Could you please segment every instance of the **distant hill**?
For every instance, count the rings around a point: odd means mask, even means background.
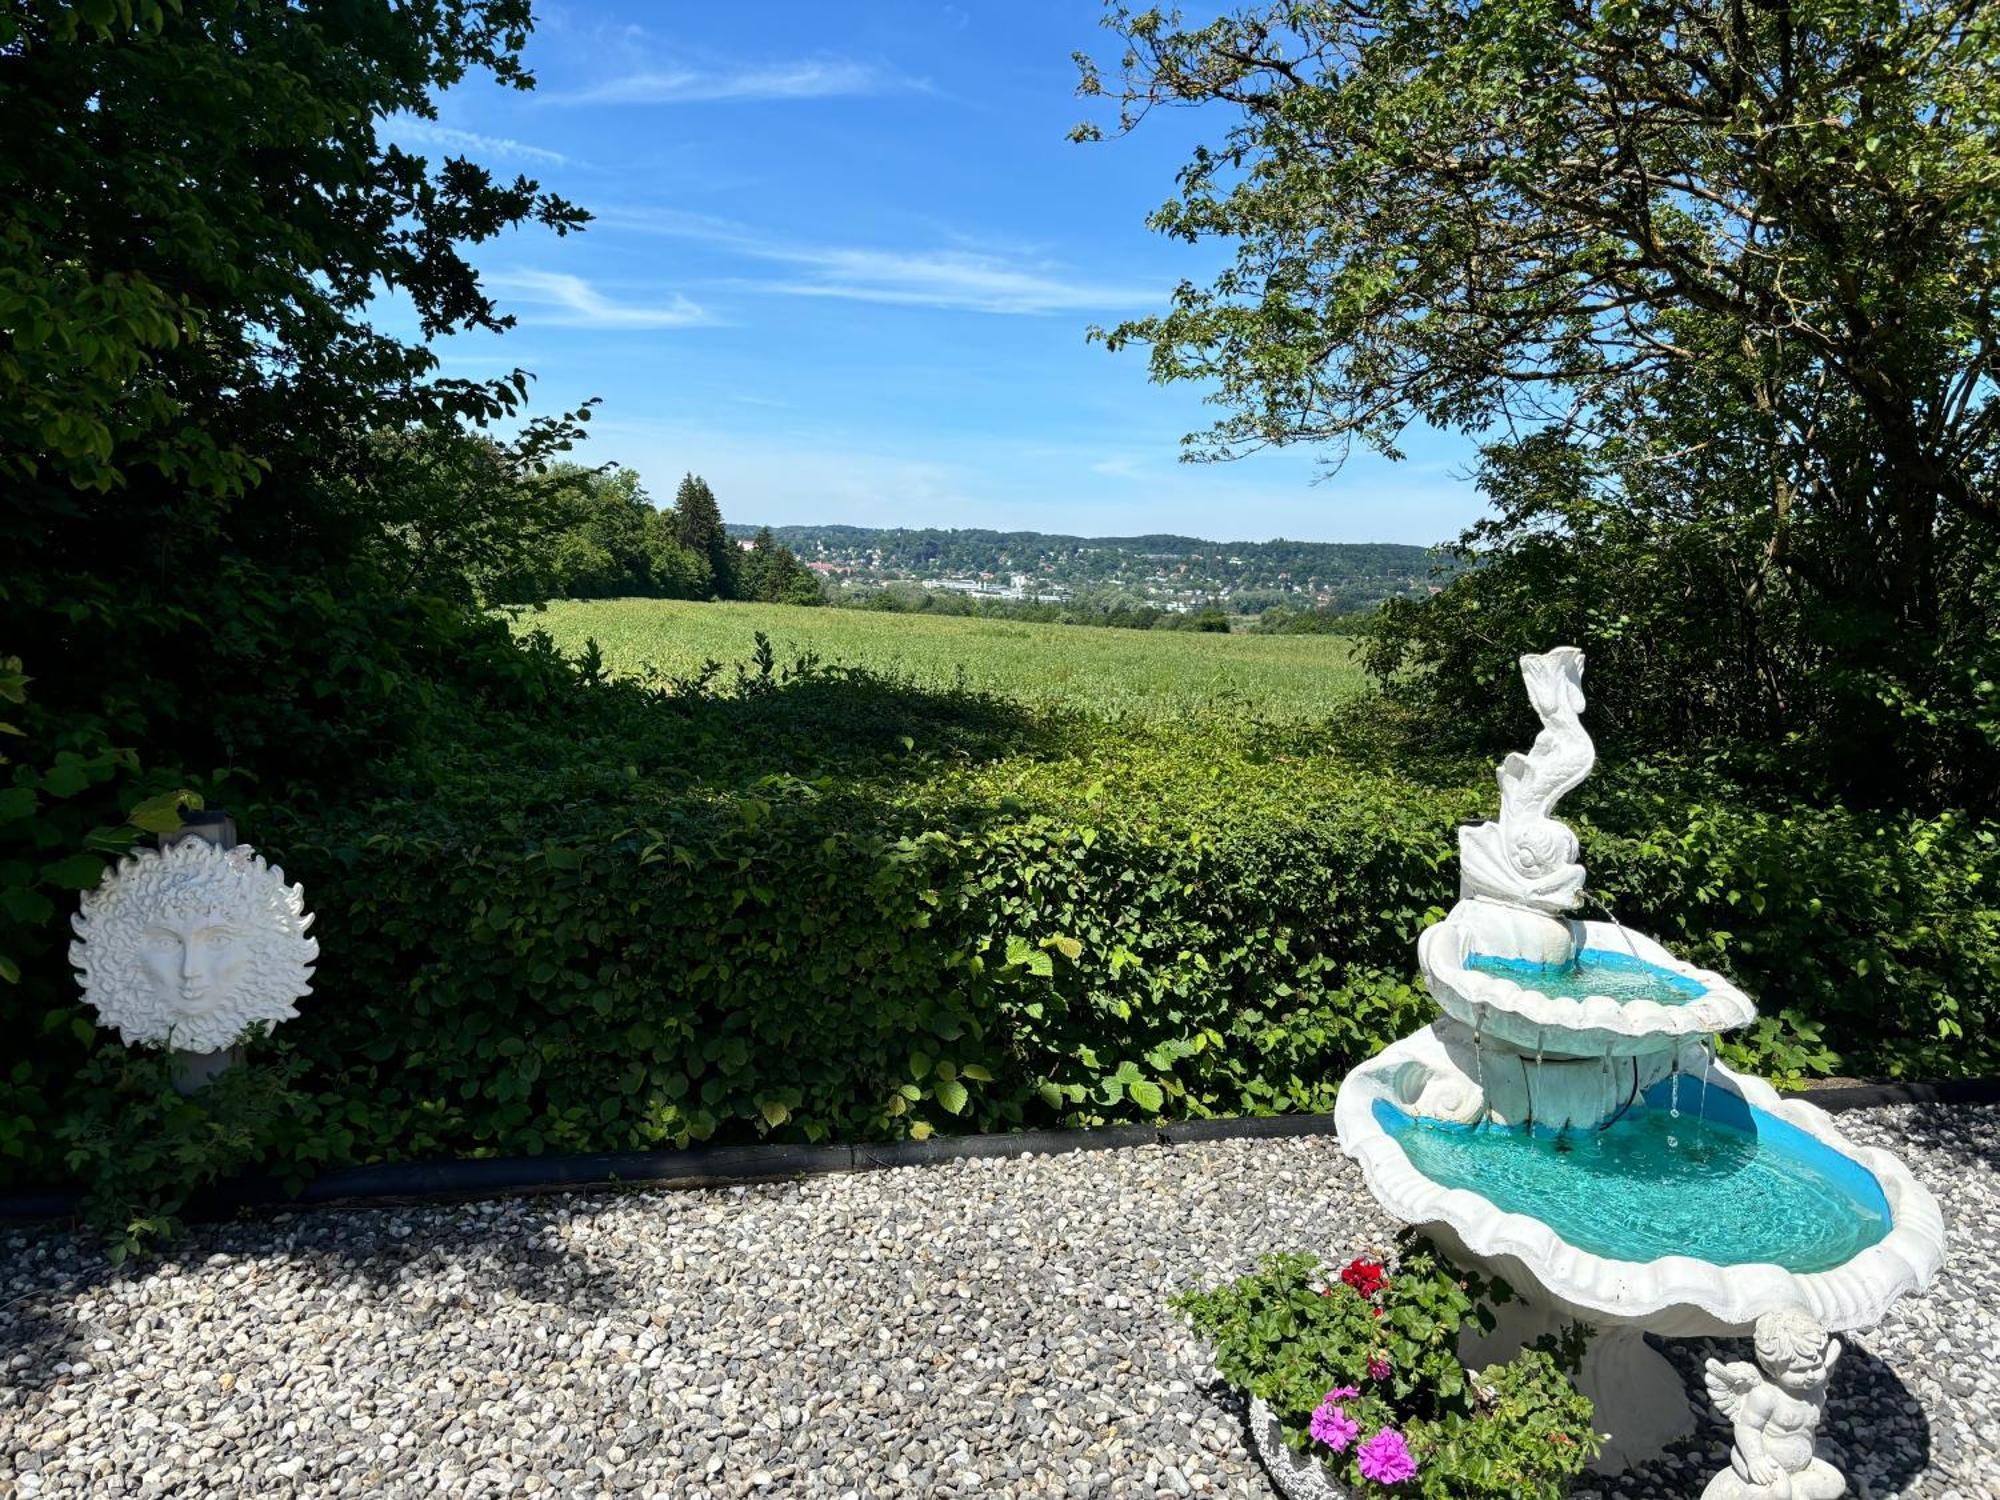
[[[1282,603],[1346,610],[1366,608],[1391,595],[1420,592],[1431,586],[1436,559],[1430,549],[1408,544],[1220,541],[1172,534],[1102,537],[977,529],[873,528],[842,525],[772,526],[774,537],[824,574],[860,585],[976,579],[1033,593],[1046,589],[1074,597],[1117,592],[1160,603],[1213,599],[1244,613]],[[753,525],[730,525],[731,536],[748,539],[759,529]]]

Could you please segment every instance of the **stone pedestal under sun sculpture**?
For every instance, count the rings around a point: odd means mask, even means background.
[[[129,1046],[166,1046],[191,1054],[215,1054],[233,1045],[252,1025],[277,1023],[297,1016],[296,1001],[309,993],[318,943],[306,933],[313,917],[304,911],[303,890],[244,844],[227,849],[191,838],[162,850],[142,849],[128,855],[81,899],[69,955],[87,1004]]]
[[[1595,753],[1581,722],[1583,653],[1565,646],[1520,659],[1523,681],[1544,727],[1527,753],[1510,755],[1499,768],[1500,818],[1461,829],[1461,900],[1418,940],[1419,962],[1442,1016],[1354,1069],[1342,1084],[1336,1110],[1340,1140],[1387,1211],[1431,1236],[1449,1255],[1504,1278],[1520,1296],[1502,1308],[1499,1328],[1461,1351],[1474,1366],[1509,1356],[1527,1342],[1580,1321],[1595,1329],[1578,1380],[1609,1440],[1595,1468],[1614,1473],[1650,1458],[1694,1427],[1684,1382],[1643,1337],[1764,1334],[1786,1363],[1804,1359],[1805,1330],[1870,1328],[1900,1296],[1928,1285],[1943,1258],[1943,1225],[1936,1201],[1891,1154],[1847,1142],[1825,1113],[1715,1062],[1715,1035],[1753,1022],[1754,1005],[1737,987],[1616,923],[1578,920],[1585,875],[1575,834],[1552,816],[1555,802],[1589,774]],[[1797,1396],[1773,1397],[1802,1378],[1765,1359],[1769,1382],[1739,1364],[1709,1378],[1738,1427],[1741,1488],[1711,1487],[1710,1500],[1816,1495],[1833,1471],[1824,1464],[1781,1486],[1742,1423],[1752,1413],[1781,1469],[1812,1442]],[[1821,1336],[1819,1381],[1839,1349]]]

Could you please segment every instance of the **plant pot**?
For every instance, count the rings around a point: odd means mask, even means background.
[[[1281,1424],[1275,1414],[1261,1398],[1253,1397],[1249,1401],[1248,1419],[1253,1445],[1274,1487],[1288,1500],[1350,1500],[1351,1491],[1335,1480],[1325,1464],[1309,1454],[1295,1451],[1284,1443]]]

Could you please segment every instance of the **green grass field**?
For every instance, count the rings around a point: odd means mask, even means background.
[[[1113,716],[1162,719],[1235,704],[1268,719],[1316,718],[1353,695],[1364,685],[1348,640],[1319,636],[1264,636],[1142,631],[776,605],[623,599],[559,602],[520,618],[517,630],[545,629],[571,654],[595,638],[611,672],[636,676],[649,664],[670,675],[689,675],[710,659],[728,665],[750,657],[758,630],[768,635],[782,664],[802,652],[815,652],[822,661],[898,673],[925,685],[948,685],[962,676],[968,685],[1029,703],[1056,703]]]

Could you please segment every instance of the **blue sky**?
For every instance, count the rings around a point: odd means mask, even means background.
[[[1170,531],[1234,539],[1442,541],[1481,512],[1460,441],[1415,434],[1401,464],[1358,453],[1331,479],[1308,449],[1213,466],[1179,463],[1179,437],[1208,421],[1197,388],[1150,384],[1142,350],[1113,355],[1085,341],[1087,326],[1160,307],[1179,278],[1205,279],[1225,252],[1165,242],[1143,227],[1194,141],[1224,128],[1222,115],[1157,116],[1132,137],[1076,146],[1065,134],[1096,107],[1074,97],[1073,50],[1110,51],[1092,0],[750,5],[604,4],[543,5],[527,56],[540,87],[525,95],[473,80],[443,98],[438,122],[402,121],[392,132],[408,146],[529,174],[590,210],[598,220],[580,237],[522,231],[480,248],[477,262],[518,327],[502,339],[457,337],[440,349],[450,375],[534,371],[539,411],[602,396],[587,459],[632,465],[664,501],[685,469],[707,476],[731,521],[987,527],[1100,534]]]

